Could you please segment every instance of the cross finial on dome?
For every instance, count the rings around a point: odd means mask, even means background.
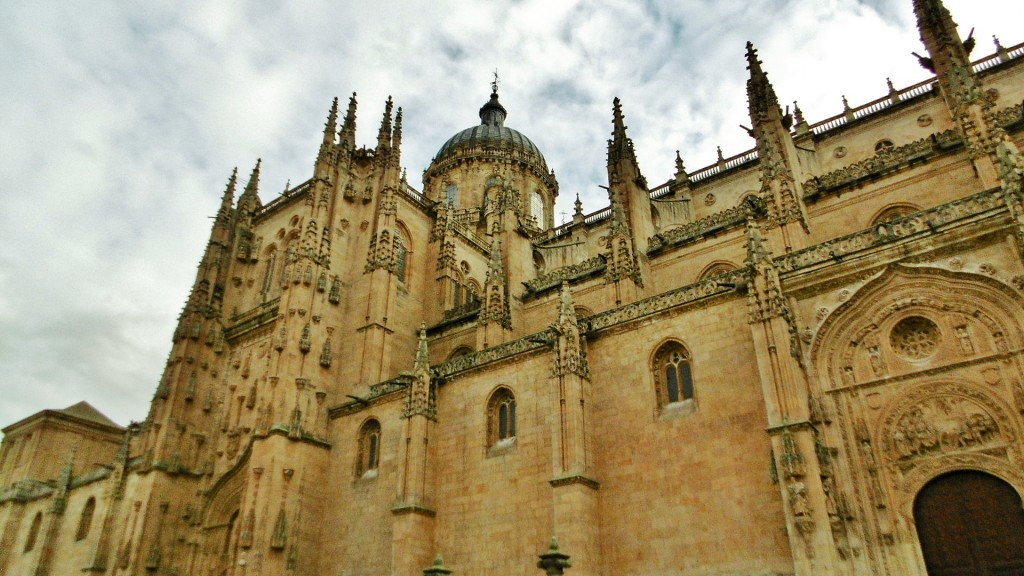
[[[500,81],[497,69],[493,73],[493,79],[491,83],[492,93],[498,93],[498,86]]]

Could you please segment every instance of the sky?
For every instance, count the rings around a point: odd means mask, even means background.
[[[46,408],[57,409],[85,400],[122,425],[144,418],[167,356],[176,319],[190,289],[224,186],[235,165],[246,178],[257,158],[262,158],[261,198],[265,202],[310,177],[331,100],[359,93],[357,145],[373,146],[388,94],[404,109],[403,163],[415,188],[435,152],[453,133],[479,123],[477,110],[487,100],[494,70],[500,75],[500,98],[509,113],[506,123],[536,142],[560,183],[556,223],[560,223],[578,193],[588,214],[607,205],[605,157],[613,97],[619,96],[642,170],[652,187],[669,180],[678,149],[690,171],[712,164],[719,145],[727,157],[754,147],[739,124],[747,124],[745,41],[753,41],[782,103],[797,101],[810,123],[841,113],[844,94],[854,107],[885,95],[887,77],[900,89],[929,77],[909,52],[922,51],[910,0],[699,0],[337,1],[149,0],[145,2],[0,2],[0,321],[0,428]],[[993,34],[1007,47],[1023,41],[1024,4],[1011,0],[945,0],[964,36],[975,26],[975,58],[994,53]]]

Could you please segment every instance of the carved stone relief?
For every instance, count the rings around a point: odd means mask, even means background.
[[[937,386],[930,384],[920,386],[896,402],[882,421],[880,435],[887,460],[902,470],[908,470],[924,460],[955,454],[982,451],[989,454],[1005,454],[1005,448],[1014,438],[1014,425],[999,402],[981,390],[969,385],[949,383]]]

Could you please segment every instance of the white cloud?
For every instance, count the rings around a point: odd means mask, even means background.
[[[886,76],[902,87],[926,77],[909,52],[920,49],[909,0],[707,0],[630,2],[623,0],[484,2],[250,2],[215,0],[198,2],[94,3],[0,3],[0,106],[4,151],[0,160],[0,388],[0,426],[44,408],[58,408],[86,399],[121,423],[144,417],[169,347],[173,324],[190,286],[221,193],[233,165],[246,177],[257,157],[264,157],[263,200],[308,178],[331,97],[359,92],[359,144],[372,144],[388,93],[405,112],[403,159],[414,184],[440,145],[453,133],[477,122],[477,110],[487,99],[491,70],[499,69],[509,124],[539,144],[561,184],[560,210],[571,214],[576,192],[590,212],[605,204],[605,142],[610,131],[611,98],[620,96],[642,168],[653,186],[666,180],[674,169],[674,150],[680,149],[691,171],[714,161],[716,144],[729,156],[753,145],[736,124],[746,123],[744,42],[753,40],[783,103],[797,99],[811,122],[840,112],[843,93],[855,105],[883,95]],[[991,52],[990,35],[1001,33],[1006,44],[1022,40],[1008,23],[1020,21],[1024,9],[993,0],[946,0],[965,33],[974,24],[980,53]]]

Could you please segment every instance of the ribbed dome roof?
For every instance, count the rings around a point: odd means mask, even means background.
[[[480,110],[481,124],[458,132],[442,145],[434,159],[433,164],[459,156],[476,154],[485,148],[500,150],[504,149],[521,152],[526,157],[522,160],[529,160],[547,172],[546,162],[540,151],[532,141],[520,132],[502,125],[508,113],[499,102],[497,92],[492,92],[490,99]]]

